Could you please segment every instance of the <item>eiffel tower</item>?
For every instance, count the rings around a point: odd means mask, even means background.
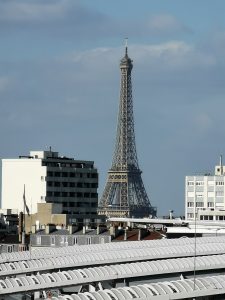
[[[132,92],[131,73],[133,66],[132,61],[128,55],[128,48],[126,44],[125,51],[125,55],[120,62],[121,77],[120,88],[120,99],[118,119],[116,143],[111,167],[108,173],[107,181],[101,198],[99,203],[98,214],[113,217],[143,217],[156,216],[156,208],[152,207],[146,192],[141,176],[141,170],[139,169],[136,149],[134,127],[133,109]]]

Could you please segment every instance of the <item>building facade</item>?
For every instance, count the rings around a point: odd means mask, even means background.
[[[215,171],[214,175],[208,174],[201,176],[186,176],[185,183],[185,218],[188,220],[205,220],[218,221],[225,220],[225,171],[225,166],[222,165],[222,158],[219,165],[215,167]]]
[[[32,248],[41,247],[61,247],[77,245],[81,245],[102,244],[111,242],[111,236],[108,230],[105,229],[98,226],[95,230],[91,229],[87,229],[85,225],[82,230],[78,230],[78,226],[70,225],[65,229],[58,229],[54,226],[48,224],[44,229],[34,232],[30,236],[30,245]],[[32,229],[33,232],[34,225]]]
[[[82,217],[82,215],[96,215],[98,200],[97,187],[98,189],[98,173],[93,161],[83,161],[58,155],[58,152],[55,152],[51,151],[31,151],[29,156],[21,156],[17,159],[2,159],[2,208],[13,209],[17,208],[19,212],[24,210],[24,200],[23,202],[24,187],[25,185],[25,196],[26,202],[31,214],[37,213],[37,203],[54,203],[63,205],[61,213],[77,215]]]

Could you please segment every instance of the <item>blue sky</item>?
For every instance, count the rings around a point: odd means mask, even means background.
[[[118,1],[96,0],[0,0],[0,135],[1,141],[0,158],[15,157],[27,154],[31,150],[41,150],[50,146],[63,155],[73,156],[78,159],[94,160],[100,174],[100,183],[99,194],[101,194],[111,162],[115,139],[120,78],[119,61],[124,52],[124,38],[129,37],[129,55],[134,60],[133,77],[133,90],[136,140],[140,168],[143,172],[143,180],[152,204],[157,207],[160,215],[167,213],[169,209],[174,209],[177,215],[184,214],[184,176],[212,170],[219,159],[220,154],[225,155],[224,139],[225,135],[224,117],[225,105],[225,60],[224,56],[225,40],[225,0],[219,0],[154,0],[128,0]]]

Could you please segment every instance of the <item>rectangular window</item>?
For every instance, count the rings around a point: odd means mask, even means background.
[[[216,191],[216,196],[222,196],[220,197],[224,196],[224,192],[222,191]]]
[[[196,207],[204,207],[204,202],[196,202]]]
[[[214,202],[208,202],[207,205],[209,208],[212,207],[214,207]]]
[[[188,192],[187,195],[189,197],[194,197],[194,192]]]
[[[224,184],[224,182],[222,181],[218,181],[217,180],[216,185],[223,186]]]
[[[189,218],[194,218],[194,214],[192,213],[188,213],[187,216]]]
[[[214,186],[214,181],[208,181],[208,186]]]
[[[208,192],[208,197],[214,197],[214,192]]]
[[[36,235],[36,241],[37,245],[41,245],[41,236]]]
[[[196,186],[203,186],[204,184],[204,182],[202,181],[196,181]]]
[[[55,245],[55,237],[54,236],[52,237],[51,235],[50,239],[51,237],[51,245]]]
[[[194,202],[188,202],[187,205],[189,207],[194,207]]]
[[[193,186],[194,184],[194,182],[192,181],[188,181],[187,184],[189,186]]]

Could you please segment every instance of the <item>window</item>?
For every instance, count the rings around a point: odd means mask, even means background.
[[[51,245],[55,245],[55,237],[51,237]]]
[[[89,236],[87,239],[87,244],[90,245],[91,243],[91,238]]]
[[[7,251],[9,253],[13,252],[13,247],[12,246],[8,246]]]
[[[41,236],[36,235],[36,239],[37,245],[41,245]]]
[[[204,182],[202,181],[196,181],[196,186],[203,186],[204,184]]]
[[[56,187],[60,187],[60,182],[56,181],[55,183],[54,181],[54,186]]]
[[[70,187],[75,187],[75,183],[73,182],[71,182],[69,183]]]
[[[204,202],[196,202],[196,207],[204,207]]]
[[[222,185],[223,187],[224,183],[223,181],[218,181],[217,180],[216,185],[220,185],[221,186]]]
[[[187,207],[194,207],[194,202],[188,202],[187,205]]]
[[[68,182],[62,182],[62,185],[63,187],[67,187],[68,186]]]
[[[55,177],[60,177],[60,172],[55,172],[54,176],[55,174]]]
[[[216,191],[216,196],[224,196],[224,192],[222,191]]]
[[[214,207],[214,202],[208,202],[207,205],[209,208],[212,207]]]
[[[214,181],[208,181],[208,186],[214,186]]]
[[[214,197],[214,192],[208,192],[208,197]]]
[[[194,214],[192,213],[188,213],[187,216],[189,218],[194,218]]]
[[[187,185],[188,183],[188,186],[193,186],[194,184],[194,182],[192,181],[188,181]]]
[[[96,193],[91,193],[91,198],[97,198],[98,196],[98,194]]]
[[[76,243],[77,245],[78,239],[77,241],[77,237],[74,237],[73,241],[75,246]]]

